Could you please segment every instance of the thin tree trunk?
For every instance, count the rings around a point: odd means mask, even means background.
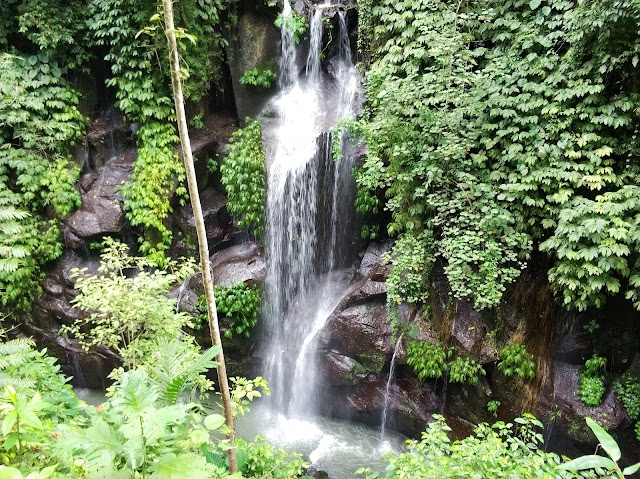
[[[220,347],[220,351],[216,357],[218,364],[217,371],[226,424],[230,432],[226,435],[233,446],[235,439],[235,427],[231,404],[231,400],[224,356],[221,341],[209,259],[209,251],[193,160],[184,106],[184,100],[180,75],[180,64],[175,31],[172,0],[163,0],[166,32],[169,50],[172,83],[178,128],[186,172],[187,183],[194,216],[198,240],[200,260],[212,343]],[[233,447],[228,450],[229,473],[234,474],[237,470],[236,451]]]

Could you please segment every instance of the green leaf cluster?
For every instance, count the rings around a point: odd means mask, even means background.
[[[613,387],[619,401],[621,401],[630,419],[637,421],[635,427],[636,437],[640,442],[640,382],[637,377],[630,375],[624,375],[621,379],[614,382]]]
[[[433,343],[426,341],[411,340],[407,348],[407,364],[411,366],[420,380],[435,379],[439,378],[446,374],[447,380],[452,383],[460,383],[475,384],[478,380],[480,376],[486,375],[484,368],[471,357],[464,358],[458,355],[453,361],[448,361],[455,352],[455,348],[450,348],[446,352],[441,343],[437,342]]]
[[[296,12],[292,10],[289,15],[285,17],[282,13],[279,13],[274,23],[276,27],[281,28],[284,26],[292,35],[294,43],[298,44],[300,41],[307,33],[309,26],[307,19]]]
[[[517,376],[523,379],[533,379],[536,375],[536,364],[533,356],[529,353],[524,345],[519,343],[514,342],[501,349],[499,353],[500,360],[497,366],[500,371],[507,377],[513,376]]]
[[[606,358],[593,354],[592,358],[588,359],[585,364],[585,370],[581,373],[579,386],[576,392],[584,403],[591,406],[596,406],[600,404],[606,391],[605,378],[606,368],[607,362]]]
[[[128,246],[106,237],[98,274],[89,274],[85,269],[76,269],[72,272],[78,294],[72,304],[88,313],[85,317],[68,326],[64,326],[61,331],[74,337],[86,348],[102,345],[120,353],[128,367],[135,367],[142,360],[152,356],[160,340],[183,339],[188,342],[191,338],[183,335],[182,328],[190,324],[190,317],[185,313],[177,311],[175,299],[171,299],[166,295],[174,285],[179,284],[195,272],[194,262],[177,263],[170,261],[166,263],[166,269],[156,269],[149,258],[128,256],[127,252]]]
[[[426,341],[411,341],[407,348],[407,364],[412,367],[420,380],[432,379],[436,379],[440,377],[446,372],[447,364],[447,355],[442,346],[439,342],[433,343]]]
[[[268,68],[264,69],[253,68],[244,72],[241,77],[239,81],[241,84],[246,85],[259,86],[267,89],[271,87],[273,83],[276,79],[276,74]]]
[[[264,214],[266,199],[266,168],[261,129],[260,124],[247,118],[245,127],[234,132],[229,142],[228,154],[223,159],[220,167],[221,181],[227,194],[229,212],[235,216],[237,226],[250,229],[258,238],[264,231]]]
[[[242,335],[248,338],[252,330],[257,324],[259,317],[261,302],[261,294],[259,290],[256,286],[249,286],[244,283],[235,283],[229,286],[217,285],[214,289],[214,293],[216,300],[216,306],[219,314],[229,319],[230,323],[224,334],[225,337],[230,338],[234,335]],[[199,308],[202,313],[198,318],[201,323],[206,323],[208,319],[206,304],[206,298],[202,295],[199,300]]]

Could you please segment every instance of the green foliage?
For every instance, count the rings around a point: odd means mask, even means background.
[[[39,282],[43,265],[62,254],[58,221],[49,217],[64,217],[80,204],[80,196],[73,186],[78,176],[79,168],[72,163],[73,145],[84,133],[86,121],[77,109],[78,95],[62,77],[62,71],[57,62],[44,53],[30,56],[2,54],[0,56],[0,292],[2,305],[26,309],[40,290]]]
[[[63,466],[70,470],[80,469],[75,475],[83,477],[96,477],[98,473],[103,477],[131,477],[135,476],[154,478],[200,478],[215,471],[199,453],[193,438],[193,431],[202,429],[200,416],[194,403],[164,406],[158,403],[162,393],[143,371],[129,371],[122,374],[110,389],[111,397],[107,403],[94,412],[87,408],[86,426],[61,426],[56,449]],[[196,439],[200,439],[202,435],[195,435]]]
[[[636,422],[634,429],[638,441],[640,441],[640,382],[637,377],[629,375],[624,375],[621,379],[614,382],[613,387],[619,401],[621,401],[629,417]]]
[[[416,305],[426,303],[429,296],[427,284],[433,265],[433,257],[429,248],[430,244],[429,238],[424,235],[417,237],[410,235],[402,235],[395,243],[392,249],[382,259],[393,264],[386,281],[388,288],[387,294],[388,302],[398,304],[406,302]]]
[[[600,307],[609,295],[618,293],[623,285],[619,279],[629,277],[631,268],[627,259],[632,251],[640,249],[640,229],[637,222],[640,217],[640,187],[633,185],[626,185],[619,190],[596,196],[595,200],[576,198],[560,211],[554,235],[541,244],[541,250],[553,252],[558,259],[558,264],[549,270],[549,278],[557,292],[564,296],[564,304],[583,311],[590,306]],[[631,299],[636,293],[633,288],[626,295]]]
[[[43,401],[39,393],[35,393],[30,399],[25,393],[18,393],[13,386],[5,386],[4,393],[0,397],[0,415],[3,419],[2,424],[3,447],[6,452],[15,449],[17,454],[22,454],[25,443],[31,441],[33,432],[41,432],[44,427],[39,417],[40,411],[51,405]]]
[[[463,358],[459,356],[449,362],[448,361],[455,352],[455,348],[450,348],[446,352],[440,342],[432,343],[425,341],[420,341],[414,340],[409,342],[407,349],[407,364],[411,366],[419,379],[423,380],[430,379],[436,379],[443,376],[446,372],[448,381],[452,383],[460,383],[475,384],[478,380],[480,375],[486,375],[484,368],[471,357]]]
[[[503,348],[499,353],[500,361],[497,366],[504,375],[509,377],[515,375],[523,379],[533,379],[536,375],[536,365],[533,357],[526,349],[524,345],[517,343],[511,343]]]
[[[411,341],[407,348],[407,364],[411,366],[419,379],[424,380],[431,378],[434,379],[441,377],[446,372],[447,362],[447,356],[440,343],[432,343],[425,341]]]
[[[627,413],[632,420],[640,420],[640,383],[637,378],[630,376],[626,376],[619,380],[614,382],[613,388],[618,398],[622,403]]]
[[[244,449],[249,457],[241,469],[243,477],[251,478],[278,479],[293,479],[301,476],[304,470],[310,465],[302,459],[302,455],[287,453],[284,449],[275,447],[271,445],[263,438],[258,435],[253,442],[246,445]]]
[[[447,434],[450,430],[442,416],[434,415],[435,421],[430,423],[421,440],[407,440],[407,452],[390,454],[385,458],[389,462],[385,477],[392,479],[410,478],[415,479],[427,479],[436,477],[440,479],[481,478],[510,478],[519,477],[533,479],[555,479],[568,476],[557,475],[556,467],[561,461],[557,455],[544,452],[542,435],[536,430],[543,425],[531,415],[525,415],[515,420],[517,430],[512,423],[497,422],[493,425],[481,424],[475,428],[472,435],[460,441],[451,441]],[[356,472],[364,475],[369,479],[380,477],[366,468]]]
[[[216,305],[218,313],[230,320],[230,324],[224,334],[226,338],[231,338],[234,334],[239,335],[243,335],[248,338],[252,328],[256,326],[259,317],[261,301],[261,296],[260,292],[256,286],[249,286],[244,283],[235,283],[230,286],[218,285],[214,287],[214,293],[216,300]],[[201,296],[199,302],[199,309],[203,312],[198,318],[201,323],[206,323],[208,318],[207,313],[206,300],[206,296]]]
[[[159,402],[164,405],[172,405],[177,403],[180,396],[187,389],[190,393],[190,397],[193,401],[198,392],[202,398],[206,396],[208,391],[213,390],[213,384],[206,378],[205,373],[219,364],[213,359],[220,352],[220,347],[212,347],[201,354],[190,341],[184,341],[174,338],[170,339],[161,337],[156,340],[155,349],[139,368],[148,373],[150,379],[158,388],[160,392]]]
[[[262,69],[254,68],[244,72],[239,81],[241,84],[246,85],[259,86],[267,89],[271,87],[273,83],[276,79],[276,74],[269,69]]]
[[[491,413],[494,417],[497,417],[497,413],[499,408],[501,404],[501,401],[497,400],[490,400],[487,404],[487,411]]]
[[[129,119],[141,123],[138,135],[138,156],[130,183],[122,189],[127,217],[132,224],[144,228],[144,235],[140,237],[140,251],[151,257],[155,264],[162,265],[167,251],[171,243],[172,233],[164,222],[172,211],[171,201],[175,194],[183,202],[188,194],[184,186],[184,169],[175,150],[178,140],[174,125],[175,121],[164,32],[163,28],[147,27],[151,17],[156,17],[157,2],[149,0],[133,3],[122,0],[97,1],[89,0],[89,25],[96,45],[109,48],[105,58],[111,65],[112,76],[106,84],[116,89],[116,105]],[[198,38],[197,42],[179,42],[187,60],[183,73],[185,96],[193,101],[202,98],[208,90],[211,81],[221,77],[221,61],[227,41],[222,35],[221,16],[231,6],[220,0],[208,1],[187,0],[176,5],[176,22],[189,31],[189,38]]]
[[[508,284],[515,282],[536,248],[555,260],[548,274],[551,286],[567,308],[582,309],[601,306],[607,297],[623,291],[640,309],[640,265],[636,253],[640,236],[637,147],[638,62],[640,45],[640,8],[633,1],[577,2],[558,0],[454,3],[437,0],[404,1],[359,1],[360,47],[368,70],[364,78],[368,107],[356,130],[367,146],[367,157],[355,176],[359,192],[355,205],[361,213],[391,212],[388,234],[428,239],[428,251],[445,261],[445,271],[455,298],[470,299],[478,310],[497,306]]]
[[[480,375],[484,376],[486,373],[483,367],[472,358],[463,358],[458,355],[449,365],[449,373],[448,378],[451,383],[462,383],[475,384],[478,380]]]
[[[16,468],[0,465],[0,479],[46,479],[50,477],[55,471],[57,465],[51,466],[45,468],[40,471],[34,471],[25,476]]]
[[[580,378],[580,383],[576,392],[582,401],[589,406],[596,406],[600,404],[606,391],[606,387],[604,378],[597,376],[590,376],[583,373]]]
[[[622,471],[617,463],[621,458],[621,452],[617,443],[601,426],[594,422],[591,418],[587,417],[586,422],[597,438],[600,444],[609,457],[597,455],[591,455],[583,456],[563,464],[558,467],[559,470],[577,472],[594,469],[598,476],[605,476],[611,478],[623,479],[627,476],[632,475],[640,469],[640,462],[634,465],[628,466]]]
[[[248,379],[241,377],[232,377],[230,380],[232,384],[231,399],[234,417],[246,414],[249,410],[248,406],[250,402],[257,398],[262,397],[262,391],[266,396],[270,395],[270,391],[266,379],[258,375],[255,379]]]
[[[183,337],[181,329],[189,323],[189,315],[176,311],[176,300],[167,298],[167,293],[175,284],[179,284],[195,271],[192,261],[180,264],[170,261],[166,264],[166,270],[156,269],[148,258],[129,256],[125,245],[107,237],[97,275],[89,275],[85,269],[75,269],[72,274],[76,281],[75,286],[79,293],[72,303],[89,313],[85,318],[61,329],[77,338],[85,348],[102,345],[117,351],[124,359],[128,367],[135,367],[142,359],[151,357],[161,339],[171,340]],[[133,277],[128,272],[132,270],[138,271]]]
[[[591,406],[596,406],[600,404],[606,390],[605,380],[606,366],[607,362],[606,358],[595,355],[585,362],[585,369],[581,374],[579,387],[576,391],[584,403]]]
[[[266,170],[260,123],[247,118],[245,127],[234,132],[229,142],[229,153],[223,160],[220,168],[222,185],[224,185],[228,200],[227,207],[230,213],[236,217],[238,227],[251,229],[256,236],[261,236],[264,231],[264,213],[266,198],[266,191],[265,180]]]
[[[309,27],[307,19],[296,12],[292,10],[289,15],[285,17],[282,13],[279,13],[274,23],[276,27],[280,28],[284,27],[292,33],[294,43],[298,44],[307,32]]]
[[[23,0],[18,9],[19,15],[18,19],[19,31],[30,41],[37,46],[40,52],[54,58],[69,71],[78,70],[84,73],[89,74],[88,62],[91,58],[91,54],[87,48],[90,43],[87,25],[85,20],[86,10],[86,2],[79,0],[75,0],[63,2],[36,0]]]

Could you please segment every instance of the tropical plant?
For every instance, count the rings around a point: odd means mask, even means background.
[[[78,177],[79,169],[71,160],[74,144],[84,133],[86,121],[77,108],[79,96],[64,79],[60,65],[46,54],[26,55],[0,53],[0,300],[2,305],[26,309],[40,290],[39,281],[42,276],[42,266],[62,254],[58,218],[66,216],[80,204],[80,196],[73,186]]]
[[[411,341],[407,348],[407,364],[413,368],[419,379],[424,380],[429,378],[434,379],[441,377],[446,372],[447,366],[447,354],[440,343],[432,343],[425,341]]]
[[[75,306],[87,312],[86,316],[69,326],[62,327],[61,332],[74,336],[86,348],[102,345],[117,351],[124,359],[128,367],[135,367],[142,359],[152,356],[160,338],[190,340],[180,332],[189,323],[190,318],[186,313],[176,312],[176,300],[167,297],[168,291],[176,284],[180,284],[194,272],[194,265],[189,260],[181,264],[171,261],[166,262],[167,270],[155,269],[151,260],[144,257],[132,257],[127,254],[128,246],[106,237],[99,267],[96,275],[88,274],[86,269],[75,269],[72,273],[79,294],[73,301]],[[129,271],[137,271],[133,277]]]
[[[70,471],[79,467],[84,475],[116,478],[138,476],[142,478],[199,478],[216,472],[198,452],[199,442],[204,436],[200,436],[192,433],[203,426],[214,425],[218,427],[222,424],[214,419],[204,421],[197,412],[198,408],[195,403],[177,404],[162,407],[158,402],[162,393],[143,371],[129,371],[123,373],[110,389],[111,396],[108,402],[97,410],[87,409],[89,423],[83,427],[60,426],[57,445],[57,452],[61,460],[61,466]]]
[[[308,23],[306,18],[300,15],[295,11],[291,11],[286,17],[283,13],[279,13],[274,23],[277,28],[286,28],[291,33],[294,43],[298,44],[307,32],[309,27]]]
[[[239,81],[241,84],[246,85],[259,86],[265,88],[270,88],[277,77],[270,69],[262,69],[254,68],[244,72],[241,77]]]
[[[575,472],[587,470],[595,470],[598,476],[605,476],[611,478],[623,479],[636,473],[640,468],[640,462],[622,469],[618,463],[621,458],[621,452],[619,447],[615,440],[599,425],[588,416],[585,421],[597,438],[602,449],[607,453],[608,457],[597,455],[591,455],[583,456],[558,466],[559,470]]]
[[[558,474],[556,469],[561,460],[556,454],[544,452],[542,435],[536,430],[542,427],[542,423],[529,414],[517,419],[512,423],[497,422],[491,426],[487,424],[478,425],[471,436],[458,441],[451,441],[447,434],[451,430],[441,415],[434,415],[435,421],[431,422],[422,436],[421,440],[407,440],[407,453],[391,453],[385,457],[388,464],[385,477],[391,479],[413,478],[418,479],[438,478],[443,479],[478,478],[502,478],[525,477],[531,479],[558,479]],[[379,474],[368,469],[361,469],[356,473],[365,475],[367,479],[378,478]]]
[[[229,319],[230,323],[224,334],[225,337],[230,338],[234,335],[242,335],[248,338],[252,329],[256,326],[259,316],[261,300],[261,295],[256,286],[249,286],[244,283],[235,283],[229,286],[219,285],[215,286],[214,290],[219,314]],[[206,312],[206,297],[202,296],[199,301],[199,307],[200,311]],[[199,316],[200,322],[207,319],[204,313]]]
[[[478,380],[480,376],[485,376],[486,372],[482,366],[472,358],[463,358],[459,356],[449,363],[449,369],[448,380],[453,383],[462,383],[475,384]]]

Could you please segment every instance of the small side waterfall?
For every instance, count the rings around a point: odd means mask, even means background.
[[[395,374],[396,360],[402,341],[402,335],[400,335],[397,340],[395,346],[390,365],[389,373],[385,391],[384,406],[382,415],[380,436],[383,441],[385,438],[388,417],[388,411],[391,394],[391,389],[395,381]]]
[[[267,274],[265,284],[266,295],[263,317],[265,339],[266,377],[271,383],[273,408],[280,413],[297,416],[314,415],[316,374],[316,339],[344,292],[348,278],[341,269],[351,262],[352,242],[355,237],[353,214],[354,183],[352,176],[353,156],[349,150],[346,136],[342,137],[343,157],[336,163],[332,157],[332,135],[327,130],[341,118],[355,118],[358,92],[358,77],[351,58],[351,52],[344,12],[338,12],[339,44],[335,58],[329,59],[334,66],[333,78],[323,70],[321,59],[324,22],[323,13],[331,4],[327,1],[314,10],[310,18],[309,52],[301,75],[296,46],[284,21],[282,27],[279,87],[280,92],[274,101],[278,121],[273,135],[275,144],[267,149],[268,175],[266,238]],[[283,14],[285,18],[292,14],[289,0],[284,0]]]

